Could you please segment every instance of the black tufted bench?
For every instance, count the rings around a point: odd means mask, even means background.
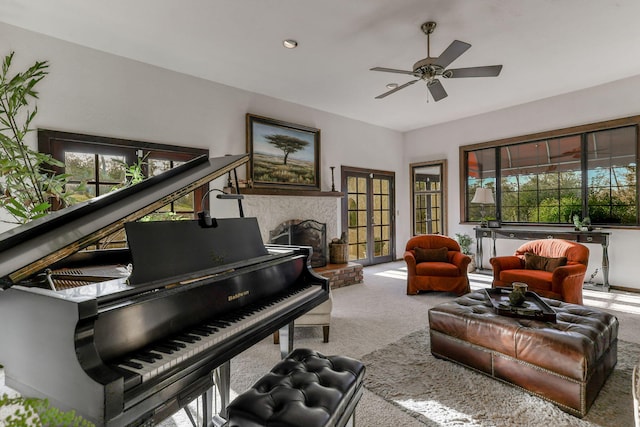
[[[592,308],[548,299],[544,299],[556,312],[557,323],[501,316],[496,314],[483,291],[476,291],[430,309],[429,314],[431,349],[432,355],[459,363],[497,379],[517,386],[529,392],[552,402],[567,412],[580,417],[585,415],[617,362],[617,343],[618,321],[614,315]]]
[[[255,383],[250,389],[236,397],[228,406],[228,427],[256,427],[260,426],[299,427],[341,427],[349,424],[354,426],[354,410],[362,394],[363,379],[366,367],[359,361],[345,356],[325,356],[310,349],[296,349],[277,364],[270,372]]]

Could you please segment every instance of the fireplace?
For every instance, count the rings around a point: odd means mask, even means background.
[[[289,220],[280,224],[268,234],[270,243],[278,244],[291,245],[311,246],[313,250],[310,262],[312,267],[322,267],[326,265],[326,224],[313,220]]]

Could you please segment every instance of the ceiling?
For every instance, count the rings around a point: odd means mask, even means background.
[[[640,74],[640,24],[640,1],[633,0],[233,0],[0,0],[0,21],[85,46],[239,88],[399,131],[407,131],[599,85],[608,82]],[[372,66],[410,70],[415,62],[426,57],[427,38],[420,28],[425,21],[437,21],[437,27],[431,38],[431,56],[437,56],[455,39],[470,43],[472,47],[451,64],[451,68],[503,64],[501,76],[493,78],[441,79],[449,97],[436,103],[429,96],[424,83],[419,82],[380,100],[373,99],[388,90],[385,85],[392,82],[402,84],[412,79],[406,75],[369,71]],[[283,48],[282,41],[287,38],[298,40],[299,46],[292,50]]]

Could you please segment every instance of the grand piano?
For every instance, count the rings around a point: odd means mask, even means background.
[[[204,403],[201,425],[223,424],[229,396],[229,360],[279,329],[283,335],[283,354],[293,346],[293,320],[328,299],[329,280],[315,274],[309,266],[310,247],[263,245],[255,217],[222,218],[205,224],[196,220],[148,222],[138,220],[203,185],[234,170],[248,160],[247,155],[197,159],[135,185],[61,210],[0,235],[0,364],[4,365],[6,385],[29,397],[47,398],[52,406],[66,411],[71,409],[98,426],[153,425],[200,397]],[[125,227],[128,245],[125,249],[85,250],[93,244]],[[221,413],[213,414],[210,408],[215,386],[221,398]]]

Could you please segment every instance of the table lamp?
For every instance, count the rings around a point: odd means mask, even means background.
[[[481,226],[484,227],[488,224],[485,216],[485,205],[489,204],[490,205],[495,203],[492,190],[489,188],[478,187],[475,192],[474,196],[470,203],[480,204],[481,218]]]

